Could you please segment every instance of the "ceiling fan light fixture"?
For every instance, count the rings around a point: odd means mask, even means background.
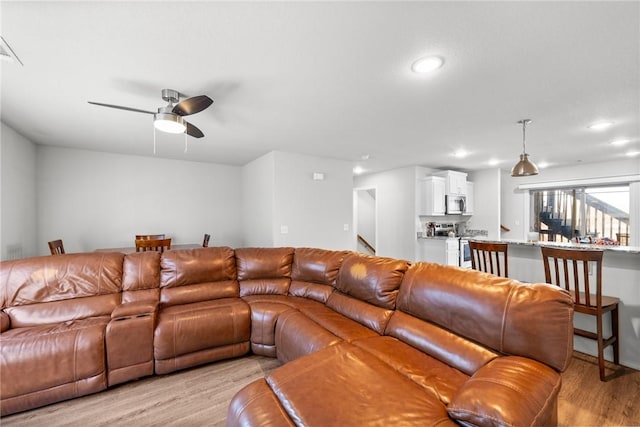
[[[164,132],[177,134],[180,133],[184,133],[186,129],[185,123],[182,117],[176,114],[172,113],[155,113],[154,116],[154,126],[156,129]]]
[[[517,123],[522,124],[523,130],[523,151],[520,155],[520,159],[518,163],[513,167],[511,172],[511,176],[516,177],[528,176],[537,175],[539,172],[538,168],[533,162],[529,160],[529,156],[526,152],[526,144],[525,139],[526,125],[532,122],[530,119],[524,119],[517,122]]]
[[[444,63],[443,58],[436,56],[430,56],[428,57],[424,57],[419,59],[413,63],[411,68],[413,72],[420,74],[426,74],[434,71],[442,67]]]

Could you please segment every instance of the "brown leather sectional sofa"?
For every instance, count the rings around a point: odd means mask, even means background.
[[[0,321],[1,415],[5,415],[103,390],[110,386],[153,374],[162,374],[251,352],[280,359],[284,364],[260,380],[247,385],[231,400],[227,425],[454,425],[554,425],[557,420],[557,397],[561,382],[560,373],[568,367],[572,352],[572,302],[568,293],[546,284],[526,284],[473,271],[432,264],[365,256],[350,252],[305,248],[232,248],[221,247],[127,254],[113,253],[68,254],[2,262],[0,269]]]

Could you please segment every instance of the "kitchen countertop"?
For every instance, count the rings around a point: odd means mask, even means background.
[[[528,246],[535,246],[540,247],[544,246],[564,248],[583,249],[596,249],[613,252],[636,254],[640,254],[640,247],[634,246],[608,245],[603,245],[567,242],[531,241],[511,239],[504,239],[496,240],[477,238],[477,240],[481,240],[489,242],[506,243],[511,245]]]
[[[528,246],[535,246],[539,247],[544,246],[581,249],[597,249],[612,252],[632,254],[640,254],[640,246],[605,245],[589,244],[582,243],[566,242],[532,241],[512,239],[501,239],[497,240],[493,239],[488,239],[483,236],[456,236],[455,238],[460,237],[466,239],[471,239],[480,240],[493,243],[506,243],[511,245]],[[446,236],[433,236],[435,237],[418,236],[418,240],[446,240],[450,238]]]

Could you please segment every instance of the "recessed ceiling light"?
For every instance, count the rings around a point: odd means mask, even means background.
[[[353,173],[357,175],[363,174],[364,170],[361,166],[357,166],[353,168]]]
[[[546,168],[550,166],[550,163],[542,161],[543,162],[538,162],[537,164],[538,168]]]
[[[589,129],[598,131],[599,130],[603,130],[611,126],[614,123],[611,121],[600,121],[592,124],[588,126]]]
[[[626,139],[619,139],[611,142],[610,144],[616,146],[622,146],[630,142],[630,140]]]
[[[459,158],[464,158],[469,155],[469,152],[463,149],[460,149],[453,153],[453,155],[454,157]]]
[[[628,152],[624,154],[629,157],[634,157],[640,155],[640,151],[637,151],[633,150]]]
[[[489,166],[494,166],[498,165],[501,161],[498,159],[492,158],[487,162]]]
[[[442,58],[435,56],[430,56],[419,59],[413,63],[411,69],[416,73],[424,74],[425,73],[429,73],[439,68],[444,64],[444,60]]]

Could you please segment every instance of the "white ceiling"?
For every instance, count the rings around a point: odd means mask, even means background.
[[[534,120],[527,130],[527,150],[534,161],[560,165],[622,159],[628,150],[640,150],[640,2],[579,1],[573,2],[211,2],[134,2],[2,1],[0,33],[25,65],[1,61],[1,120],[36,143],[143,156],[153,156],[153,116],[90,105],[88,100],[150,110],[165,105],[160,96],[161,88],[173,88],[188,96],[206,94],[215,100],[210,108],[186,119],[206,133],[202,139],[190,139],[188,153],[184,153],[184,136],[157,133],[157,157],[242,165],[272,150],[343,159],[373,171],[411,165],[471,170],[487,168],[489,158],[500,159],[500,168],[511,169],[522,149],[522,128],[515,122],[526,117]],[[446,65],[430,76],[418,75],[410,70],[411,63],[425,54],[443,56]],[[603,119],[615,121],[610,129],[598,133],[586,128],[590,123]],[[609,143],[618,137],[632,140],[625,147],[614,147]],[[461,148],[471,154],[462,160],[451,154]]]

